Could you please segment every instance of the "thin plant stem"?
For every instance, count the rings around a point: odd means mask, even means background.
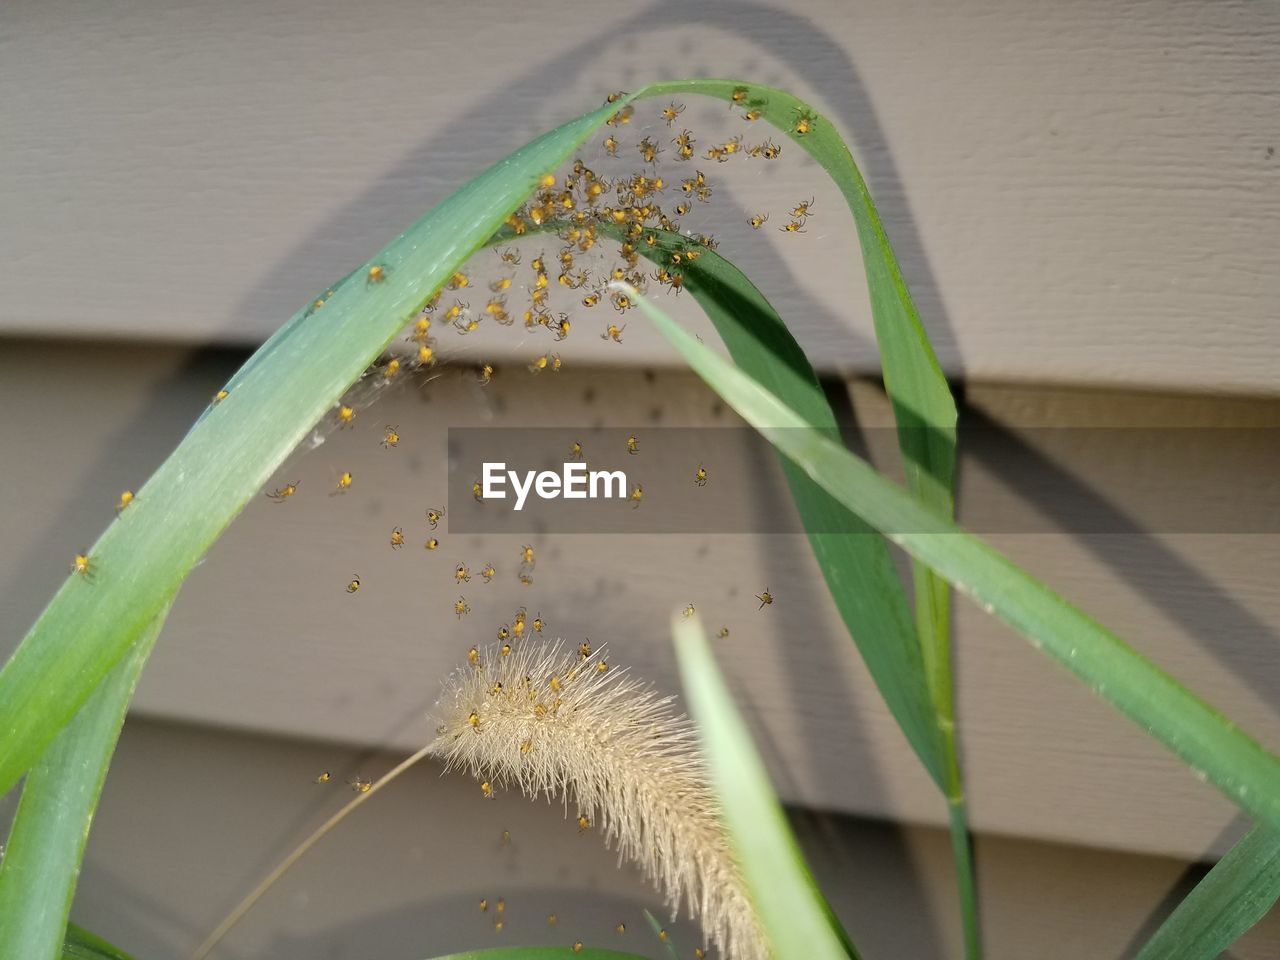
[[[967,826],[964,796],[948,801],[950,831],[961,912],[966,960],[980,960],[982,953],[981,930],[978,910],[975,867],[972,851],[972,837]]]
[[[433,744],[428,744],[393,768],[372,784],[368,790],[359,793],[293,850],[228,914],[192,955],[192,960],[203,960],[229,932],[285,873],[322,838],[358,806],[369,799],[386,785],[432,752]]]

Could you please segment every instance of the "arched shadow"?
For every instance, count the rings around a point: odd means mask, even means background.
[[[565,117],[525,120],[520,129],[483,122],[491,116],[541,118],[546,91],[577,89],[590,66],[604,61],[616,44],[632,44],[653,23],[677,23],[715,28],[759,46],[767,56],[747,72],[768,82],[768,62],[785,63],[832,106],[832,115],[856,142],[865,164],[864,175],[879,199],[878,205],[904,266],[918,307],[934,342],[947,357],[956,357],[957,345],[920,235],[904,197],[903,183],[867,89],[847,52],[828,37],[834,27],[773,6],[715,0],[691,5],[673,0],[660,0],[628,17],[629,31],[615,22],[585,34],[580,41],[555,57],[534,63],[505,83],[500,91],[458,108],[447,127],[466,130],[469,146],[465,156],[441,151],[437,137],[422,142],[383,175],[340,208],[304,242],[288,253],[239,306],[240,314],[259,315],[275,307],[279,277],[308,276],[316,263],[326,263],[325,275],[341,276],[367,255],[360,239],[367,231],[369,211],[401,208],[416,212],[428,210],[474,174],[472,157],[491,157],[493,161]],[[789,278],[779,291],[787,302],[826,322],[836,334],[848,334],[847,327],[811,301],[802,285]],[[676,74],[723,75],[722,65],[698,62],[696,53],[690,62],[680,64]],[[618,83],[658,79],[662,69],[628,66]],[[640,61],[640,55],[617,58],[626,65]],[[643,51],[662,60],[664,48]],[[349,245],[333,238],[353,237]]]

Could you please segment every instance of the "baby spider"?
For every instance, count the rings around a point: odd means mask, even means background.
[[[353,482],[353,477],[352,473],[348,471],[344,471],[339,476],[336,487],[330,494],[330,496],[343,494],[349,489]]]
[[[652,164],[657,162],[657,157],[662,151],[650,138],[646,137],[636,146],[644,162]]]
[[[91,580],[93,575],[90,567],[90,559],[88,555],[84,553],[76,554],[71,564],[71,570],[74,574]]]
[[[695,474],[693,482],[698,486],[705,486],[708,480],[708,474],[705,468],[700,465]]]
[[[816,125],[816,118],[806,110],[797,109],[795,111],[795,118],[793,124],[793,133],[800,135],[805,135],[811,132]]]
[[[682,611],[682,618],[687,619],[691,618],[695,612],[695,607],[693,603],[689,603]]]
[[[661,115],[666,122],[667,126],[671,126],[674,122],[685,109],[685,105],[672,102],[663,109]]]
[[[489,781],[484,781],[481,785],[481,791],[483,796],[487,799],[493,799],[495,796],[494,791]]]
[[[629,495],[629,499],[633,502],[633,510],[639,507],[642,501],[644,495],[642,486],[637,483]]]
[[[577,820],[580,833],[589,830],[591,826],[591,822],[585,814],[580,814]]]
[[[625,922],[619,922],[616,927],[616,932],[620,935],[625,933],[626,929]]]
[[[483,488],[479,480],[474,480],[471,486],[471,491],[475,500],[480,503],[484,502]]]
[[[629,124],[631,118],[634,114],[634,107],[628,104],[608,118],[606,120],[606,124],[614,127]]]
[[[126,490],[121,493],[115,509],[120,512],[127,508],[134,500],[136,496],[134,492],[130,490]]]
[[[534,632],[541,634],[545,625],[545,624],[539,613],[534,619],[531,624],[531,627]]]
[[[426,517],[430,526],[433,530],[437,528],[438,524],[445,514],[445,508],[431,508],[426,513]]]
[[[355,575],[349,582],[346,588],[346,592],[349,594],[354,594],[361,588],[361,580],[359,575]]]
[[[502,262],[507,264],[516,265],[521,264],[521,256],[519,252],[512,248],[507,248],[498,254]]]
[[[315,779],[314,782],[318,784],[329,782],[331,779],[331,772],[326,770],[321,772]]]
[[[420,369],[424,367],[434,366],[435,362],[434,349],[432,345],[428,344],[424,344],[419,347],[416,355],[415,366]]]
[[[383,368],[382,375],[385,380],[392,380],[398,373],[401,366],[401,361],[397,358],[390,358]]]
[[[211,401],[213,405],[217,405],[229,395],[229,391],[225,389],[221,389],[216,393]]]
[[[748,94],[748,88],[739,86],[734,88],[731,94],[731,106],[743,103],[746,101]]]
[[[601,335],[601,339],[608,340],[612,340],[617,343],[622,343],[622,333],[625,329],[625,323],[620,327],[615,324],[609,324],[606,331]]]
[[[385,428],[385,433],[381,443],[384,448],[389,449],[398,446],[400,439],[397,427],[388,424]]]
[[[769,214],[757,214],[750,217],[749,222],[753,229],[759,229],[769,218]]]
[[[779,228],[782,232],[797,233],[804,233],[804,220],[791,220],[783,227]]]
[[[299,483],[295,481],[266,494],[266,496],[276,502],[282,502],[289,497],[296,493]]]
[[[492,364],[486,362],[480,366],[477,377],[479,383],[486,385],[492,381],[495,370]]]
[[[511,627],[513,634],[517,637],[522,637],[525,631],[527,612],[525,607],[520,607],[516,612]]]
[[[354,408],[348,405],[343,404],[338,407],[337,418],[340,428],[348,427],[353,425],[355,414]]]
[[[460,597],[454,604],[454,612],[459,619],[464,615],[470,612],[470,608],[464,598]]]
[[[761,109],[757,108],[753,108],[743,113],[743,119],[749,122],[753,122],[760,119],[763,114]]]
[[[424,544],[426,550],[433,551],[439,548],[440,542],[438,539],[433,537],[428,539]]]
[[[532,567],[535,563],[535,548],[531,545],[523,545],[521,548],[521,564],[527,566]]]
[[[468,582],[471,580],[469,569],[465,563],[459,563],[455,569],[455,583]]]
[[[579,653],[580,659],[584,660],[589,657],[592,649],[589,638],[579,645]]]
[[[496,569],[492,563],[486,563],[480,572],[483,578],[486,583],[491,582],[496,575]]]
[[[470,279],[468,275],[460,271],[456,271],[447,283],[448,288],[452,290],[457,289],[464,288],[470,285]]]
[[[628,453],[632,455],[638,455],[638,437],[632,435],[627,438],[626,444]]]
[[[361,777],[357,776],[354,780],[348,782],[354,792],[363,793],[368,793],[372,788],[372,782]]]
[[[390,536],[390,544],[393,549],[398,549],[404,546],[404,537],[402,527],[394,527]]]
[[[764,605],[769,605],[774,602],[774,598],[766,588],[760,595],[755,595],[755,598],[761,601],[759,609],[763,609]]]
[[[717,636],[722,639],[728,638],[730,634],[729,628],[726,626],[722,626],[717,633]]]
[[[367,274],[367,285],[382,282],[386,277],[389,271],[384,265],[374,265],[369,267]]]
[[[581,441],[575,440],[571,445],[570,454],[572,458],[579,460],[583,459],[583,446]]]
[[[814,204],[814,199],[811,198],[809,201],[803,201],[797,204],[795,208],[791,211],[791,215],[796,218],[807,218],[813,214],[811,209]]]
[[[479,902],[479,907],[482,912],[487,911],[488,907],[488,901],[486,898],[482,898]]]

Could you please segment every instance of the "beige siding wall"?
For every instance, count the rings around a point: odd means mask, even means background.
[[[189,341],[255,342],[461,182],[529,137],[599,103],[606,91],[682,75],[744,76],[810,97],[853,140],[945,366],[970,378],[1277,391],[1280,211],[1280,8],[1268,3],[1159,0],[1131,3],[1000,0],[954,4],[894,0],[600,4],[490,0],[458,11],[405,0],[194,3],[128,0],[97,10],[66,0],[10,0],[2,14],[0,129],[6,160],[0,167],[0,330],[69,336],[126,334]],[[818,171],[791,149],[765,177],[755,165],[717,167],[717,212],[704,222],[783,310],[805,347],[827,367],[869,372],[876,363],[850,226]],[[664,355],[659,342],[636,326],[623,352],[590,336],[569,346],[574,359],[642,360]],[[817,216],[803,237],[771,229],[799,198],[817,195]],[[744,131],[721,107],[705,122],[692,105],[686,118],[702,138]],[[774,211],[774,222],[747,242],[747,211]]]

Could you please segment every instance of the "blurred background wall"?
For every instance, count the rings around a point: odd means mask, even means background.
[[[1036,522],[989,538],[1275,748],[1280,744],[1280,598],[1275,521],[1152,525],[1150,504],[1274,503],[1277,449],[1264,428],[1254,451],[1214,439],[1216,429],[1279,427],[1280,13],[1251,3],[780,3],[524,4],[484,0],[460,9],[402,1],[193,4],[130,0],[105,7],[17,0],[0,18],[0,438],[8,491],[0,503],[0,653],[14,647],[78,551],[110,520],[118,491],[141,483],[251,348],[299,306],[485,164],[617,90],[676,75],[742,76],[810,98],[846,134],[864,170],[968,425],[989,438],[961,452],[960,520],[1019,511]],[[512,565],[521,538],[465,534],[427,555],[422,511],[444,484],[445,428],[457,424],[715,426],[734,421],[638,322],[618,347],[582,323],[559,377],[534,379],[522,367],[546,342],[443,338],[441,377],[390,393],[279,475],[315,497],[252,505],[189,580],[145,676],[102,803],[73,917],[149,957],[187,951],[272,860],[341,800],[341,779],[378,772],[417,744],[440,677],[523,603],[564,637],[605,639],[636,672],[676,692],[666,613],[686,603],[732,630],[719,655],[821,876],[867,956],[956,957],[958,933],[940,802],[913,760],[840,625],[804,541],[793,536],[544,536],[535,584],[468,588],[469,619],[451,617],[453,563]],[[955,626],[961,726],[991,957],[1125,956],[1245,825],[1218,794],[1009,631],[960,601]],[[658,954],[643,932],[644,885],[552,809],[505,796],[483,805],[473,784],[426,771],[381,797],[329,839],[229,942],[227,956],[415,957],[487,943],[496,935],[474,901],[511,891],[506,942],[608,942],[625,915],[628,948]],[[826,378],[851,438],[888,422],[853,232],[838,198],[793,152],[771,169],[728,175],[713,215],[722,247],[770,296]],[[1133,427],[1130,449],[1080,447],[1066,462],[1044,448],[1046,427]],[[738,478],[769,512],[791,509],[773,464]],[[1274,918],[1238,944],[1236,957],[1267,957],[1280,950]],[[806,236],[777,233],[787,207],[816,197]],[[359,477],[348,497],[321,496],[343,468]],[[484,352],[500,373],[482,389],[469,366]],[[400,450],[377,446],[385,422],[400,426]],[[757,235],[743,221],[756,210],[776,214]],[[767,586],[779,601],[762,613],[749,597]],[[410,536],[404,552],[385,543],[396,524]],[[336,772],[332,791],[311,782],[321,768]],[[354,599],[341,589],[354,572],[366,585]]]

